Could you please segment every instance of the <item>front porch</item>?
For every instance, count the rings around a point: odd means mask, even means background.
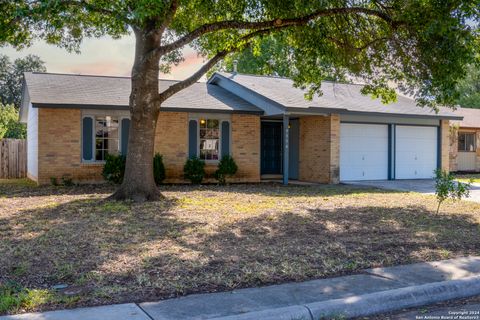
[[[339,183],[339,135],[340,121],[338,115],[318,115],[284,114],[279,116],[262,117],[261,122],[261,147],[260,172],[262,181],[280,181],[284,184],[295,183]]]

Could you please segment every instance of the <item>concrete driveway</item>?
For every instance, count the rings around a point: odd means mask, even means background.
[[[369,186],[384,189],[405,191],[418,192],[424,194],[435,194],[435,184],[434,180],[428,179],[423,180],[388,180],[366,181],[357,181],[341,182],[345,184]],[[463,199],[466,200],[480,203],[480,184],[472,184],[469,198]]]

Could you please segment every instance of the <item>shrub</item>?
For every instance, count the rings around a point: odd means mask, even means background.
[[[153,160],[153,166],[155,183],[158,185],[162,184],[162,183],[165,178],[165,169],[162,156],[158,153],[156,153]]]
[[[471,183],[464,183],[455,181],[454,176],[450,173],[439,169],[435,171],[436,176],[435,180],[436,196],[438,201],[437,212],[438,213],[441,205],[445,200],[449,198],[455,201],[459,200],[463,197],[468,197],[471,186]]]
[[[237,172],[238,168],[238,167],[233,158],[229,155],[224,155],[218,164],[218,168],[215,172],[214,175],[221,185],[225,185],[226,183],[226,178],[232,176]]]
[[[62,185],[68,187],[74,186],[73,179],[68,177],[69,176],[64,175],[64,177],[63,175],[61,179],[62,181]]]
[[[187,160],[184,166],[184,178],[191,181],[194,184],[200,184],[202,181],[205,175],[205,162],[197,157],[192,157]]]
[[[122,155],[114,155],[106,154],[105,164],[103,168],[102,174],[105,179],[106,180],[115,184],[120,184],[123,180],[126,158]]]
[[[58,183],[58,181],[56,177],[50,177],[50,182],[52,186],[56,186],[60,185]]]

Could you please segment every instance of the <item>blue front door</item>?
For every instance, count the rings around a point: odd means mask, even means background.
[[[261,122],[261,174],[282,174],[282,122]]]

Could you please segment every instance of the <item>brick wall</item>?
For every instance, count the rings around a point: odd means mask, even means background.
[[[457,171],[457,167],[458,147],[458,128],[455,126],[451,126],[449,129],[449,139],[448,137],[449,145],[449,171],[453,172]]]
[[[338,183],[339,179],[339,142],[340,120],[338,115],[330,116],[306,116],[299,119],[300,124],[299,159],[299,180],[323,183]]]
[[[234,180],[237,182],[256,182],[260,181],[260,117],[253,115],[233,114],[231,120],[232,132],[231,153],[238,166],[238,171]]]
[[[102,180],[101,174],[102,166],[97,164],[81,164],[81,111],[74,109],[54,109],[40,108],[38,114],[39,118],[38,123],[38,184],[50,184],[50,178],[55,177],[60,183],[62,176],[64,176],[78,182],[92,182]]]
[[[39,110],[39,125],[38,130],[39,142],[38,161],[39,171],[38,184],[50,184],[50,177],[56,177],[59,182],[62,176],[70,178],[77,182],[99,182],[104,180],[101,174],[103,164],[86,164],[81,162],[81,110],[76,109],[43,108]],[[162,154],[166,170],[166,183],[174,183],[185,182],[183,178],[183,167],[188,155],[188,113],[180,112],[161,112],[155,135],[155,152]],[[239,170],[233,181],[238,182],[256,182],[260,180],[260,116],[246,115],[232,115],[232,139],[231,148],[232,154],[238,165]],[[207,164],[206,169],[207,175],[211,177],[216,169],[216,164]]]
[[[166,172],[165,183],[173,183],[184,182],[183,177],[183,167],[188,155],[188,113],[182,112],[161,112],[158,119],[155,137],[155,152],[162,154]]]
[[[450,131],[449,120],[441,120],[440,124],[441,126],[441,164],[442,170],[449,171],[450,169]]]

